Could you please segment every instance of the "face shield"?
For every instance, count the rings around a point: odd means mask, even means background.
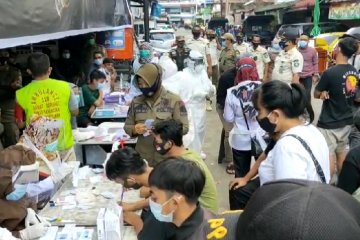
[[[201,73],[202,70],[204,70],[204,59],[201,57],[189,57],[187,60],[187,67],[194,73]]]

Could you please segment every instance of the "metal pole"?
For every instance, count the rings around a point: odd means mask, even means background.
[[[144,16],[144,38],[146,42],[149,42],[149,30],[150,32],[149,25],[149,18],[150,20],[149,11],[149,5],[151,0],[144,0],[144,10],[143,8]]]

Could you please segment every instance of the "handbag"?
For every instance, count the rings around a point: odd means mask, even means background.
[[[257,140],[256,136],[251,136],[251,155],[256,159],[262,154],[263,150],[258,139]],[[250,130],[244,109],[242,101],[239,99],[241,107],[244,117],[245,121],[248,131],[250,131]]]
[[[319,176],[322,183],[326,183],[326,179],[323,171],[319,163],[315,157],[309,146],[303,139],[296,135],[292,134],[289,134],[284,136],[289,136],[293,137],[299,141],[301,141],[300,142],[310,155],[314,163],[316,171],[318,175]]]

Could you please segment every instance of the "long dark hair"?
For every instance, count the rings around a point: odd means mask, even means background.
[[[276,109],[281,109],[284,113],[286,117],[291,118],[295,118],[299,117],[303,115],[308,115],[309,119],[309,123],[312,123],[314,119],[314,112],[305,90],[302,85],[293,83],[289,85],[283,82],[277,80],[273,80],[262,85],[254,96],[253,101],[254,105],[258,110],[258,104],[261,103],[267,110],[272,111]]]

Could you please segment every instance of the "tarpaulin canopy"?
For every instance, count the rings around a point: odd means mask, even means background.
[[[24,1],[0,1],[0,48],[5,48],[34,43],[92,32],[114,30],[126,27],[131,27],[131,18],[130,11],[127,0],[29,0]]]

